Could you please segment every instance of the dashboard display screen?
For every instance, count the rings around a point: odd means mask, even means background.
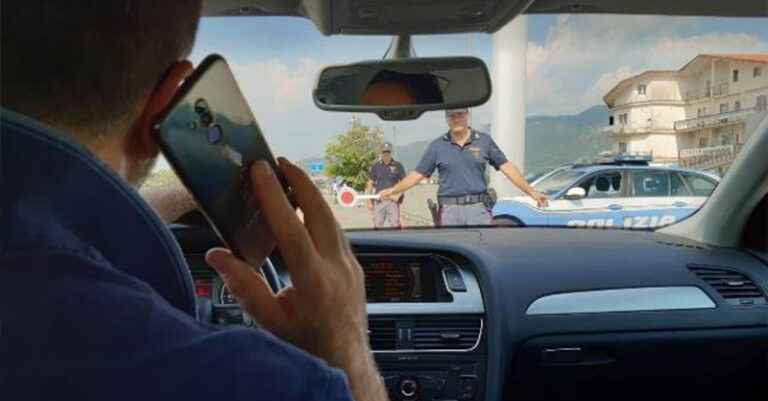
[[[428,258],[398,257],[381,258],[369,257],[360,257],[360,262],[364,270],[367,302],[372,303],[435,302],[435,292],[434,267]]]

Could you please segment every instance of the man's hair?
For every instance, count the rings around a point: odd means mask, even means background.
[[[5,108],[22,113],[51,125],[68,127],[90,136],[125,124],[174,62],[186,56],[191,50],[201,12],[201,0],[19,0],[4,1],[1,15],[0,76],[0,104]]]

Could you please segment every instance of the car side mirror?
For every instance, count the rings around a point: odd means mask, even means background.
[[[569,200],[579,200],[585,197],[586,197],[586,191],[581,187],[573,187],[568,190],[564,197],[564,199]]]

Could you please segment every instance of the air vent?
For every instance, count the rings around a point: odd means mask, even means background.
[[[413,328],[413,350],[468,350],[474,348],[478,341],[481,331],[481,320],[477,318],[466,318],[464,319],[426,320],[420,320],[414,321]]]
[[[726,300],[730,305],[739,306],[764,305],[768,303],[766,300],[765,295],[755,283],[745,275],[734,271],[718,267],[702,266],[689,266],[689,269],[708,284]]]
[[[396,324],[396,320],[369,319],[369,341],[372,350],[376,351],[395,350],[397,345]]]

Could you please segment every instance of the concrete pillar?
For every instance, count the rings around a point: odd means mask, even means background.
[[[492,79],[493,85],[491,133],[493,138],[509,160],[524,172],[525,135],[526,67],[526,59],[528,35],[527,28],[527,16],[520,15],[493,35],[492,60]],[[513,185],[499,172],[494,171],[491,175],[490,185],[498,192],[499,198],[523,194],[520,190]]]

